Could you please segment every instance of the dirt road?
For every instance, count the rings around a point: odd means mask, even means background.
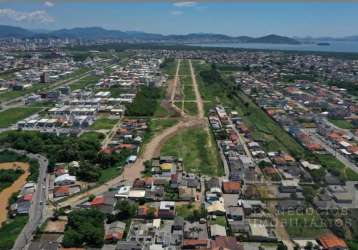
[[[87,192],[78,195],[70,198],[58,204],[59,207],[72,206],[76,205],[86,200],[89,195],[98,195],[103,193],[111,187],[117,186],[121,181],[125,180],[131,182],[140,177],[142,172],[144,169],[144,162],[151,159],[156,156],[159,156],[162,147],[166,141],[185,129],[193,128],[203,126],[203,128],[207,127],[207,121],[204,117],[203,104],[201,96],[195,78],[195,74],[190,62],[192,76],[193,78],[193,85],[196,86],[196,95],[198,106],[198,116],[187,116],[180,108],[181,119],[177,124],[162,131],[154,136],[152,140],[148,142],[145,146],[142,154],[134,164],[125,166],[121,175],[109,181],[102,185],[92,189]],[[171,86],[168,86],[170,93],[170,104],[174,110],[179,108],[174,105],[175,94],[179,77],[180,61],[179,59],[175,77]]]
[[[194,89],[197,105],[198,113],[198,117],[200,118],[204,118],[204,109],[203,102],[199,89],[196,79],[195,73],[193,68],[191,60],[189,60],[189,64],[190,68],[192,81]]]
[[[8,163],[0,163],[0,169],[13,169],[20,168],[25,171],[24,172],[17,180],[12,183],[12,185],[6,188],[0,192],[0,225],[7,220],[8,210],[7,210],[9,199],[12,195],[14,193],[20,190],[26,182],[27,177],[30,175],[29,169],[29,165],[28,163],[20,162],[10,162]]]

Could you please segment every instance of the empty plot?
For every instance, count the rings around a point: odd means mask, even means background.
[[[211,135],[206,132],[203,128],[195,128],[183,131],[173,137],[166,142],[161,151],[161,155],[172,155],[183,159],[184,165],[184,169],[189,172],[204,174],[210,176],[219,176],[223,175],[223,170],[215,144]]]
[[[11,108],[6,110],[2,112],[0,112],[0,128],[4,128],[8,127],[13,124],[34,114],[40,111],[41,109],[42,108],[30,107],[19,107],[15,108]]]

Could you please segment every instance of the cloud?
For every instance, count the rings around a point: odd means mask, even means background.
[[[174,5],[176,7],[191,7],[197,5],[197,2],[193,1],[185,1],[181,2],[175,2]]]
[[[45,1],[44,3],[45,7],[53,7],[55,4],[53,2],[49,1]]]
[[[178,10],[173,10],[175,11],[172,11],[169,13],[176,16],[181,15],[185,12]]]
[[[29,12],[16,11],[16,10],[8,8],[3,8],[5,9],[0,9],[0,17],[6,18],[17,22],[21,22],[42,23],[49,23],[54,22],[54,18],[47,13],[46,11],[40,10],[33,11]]]

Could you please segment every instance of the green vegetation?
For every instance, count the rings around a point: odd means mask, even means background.
[[[205,207],[196,208],[194,204],[189,204],[185,205],[182,205],[176,206],[176,212],[177,216],[181,216],[182,217],[186,220],[193,221],[198,221],[202,218],[206,218],[207,214]]]
[[[191,78],[190,74],[191,74],[189,62],[188,60],[181,60],[180,68],[179,70],[179,74],[181,77],[186,76],[190,77],[191,80]]]
[[[343,163],[336,159],[333,155],[329,154],[315,154],[321,165],[326,168],[329,172],[343,180],[347,180],[358,181],[358,174],[349,168],[344,165]]]
[[[19,215],[12,219],[9,219],[0,229],[0,249],[5,250],[11,250],[18,236],[26,224],[28,220],[28,216],[23,216]]]
[[[118,123],[118,121],[117,119],[103,118],[98,118],[90,127],[90,129],[96,130],[107,129],[112,129],[114,125]]]
[[[173,112],[169,111],[161,105],[158,105],[158,106],[154,113],[153,117],[169,117],[173,115]]]
[[[348,240],[347,243],[350,250],[358,250],[358,241],[354,240]]]
[[[336,126],[343,129],[354,129],[355,127],[352,123],[346,120],[340,119],[327,119]]]
[[[25,156],[20,155],[12,151],[6,150],[0,152],[0,163],[11,162],[16,162],[16,161],[20,162],[24,162],[28,161],[27,157]]]
[[[17,107],[15,108],[11,108],[4,111],[0,112],[0,128],[4,128],[8,127],[13,124],[27,117],[28,117],[41,110],[41,108],[27,107]]]
[[[211,218],[209,221],[210,226],[211,225],[216,224],[223,226],[227,228],[227,224],[226,217],[224,216],[216,216],[216,219]]]
[[[83,78],[74,82],[69,85],[72,91],[85,88],[87,87],[94,86],[101,78],[101,76],[95,76],[91,75]]]
[[[5,150],[0,152],[0,163],[9,162],[28,162],[30,166],[29,173],[30,171],[30,174],[27,179],[28,181],[32,181],[36,182],[38,177],[39,171],[39,163],[35,160],[31,159],[26,156],[18,154],[14,152],[7,150]]]
[[[203,174],[210,176],[219,176],[223,175],[223,167],[220,160],[214,140],[212,135],[208,136],[207,131],[202,128],[197,128],[193,129],[189,129],[178,134],[172,138],[168,140],[161,150],[161,155],[172,155],[183,159],[184,163],[184,169],[189,172],[193,172]]]
[[[280,215],[280,220],[284,225],[290,237],[312,237],[312,235],[319,235],[324,234],[327,230],[326,226],[323,220],[317,213],[312,211],[307,213],[293,213],[288,212],[284,214]]]
[[[22,169],[0,169],[0,191],[12,185],[12,183],[20,177],[24,172]]]
[[[235,97],[236,102],[235,108],[243,118],[244,122],[250,128],[253,133],[252,134],[255,140],[264,139],[263,147],[268,151],[274,151],[281,150],[287,152],[291,154],[297,159],[304,158],[307,152],[302,146],[298,143],[285,131],[262,110],[245,95],[241,92],[237,91]]]
[[[184,109],[185,113],[186,113],[190,115],[196,115],[198,111],[197,107],[197,103],[195,102],[184,102]]]
[[[79,209],[71,212],[68,216],[68,222],[65,229],[64,236],[62,244],[65,247],[81,247],[84,245],[88,247],[101,247],[104,243],[104,219],[105,217],[102,213],[95,209]]]
[[[91,132],[86,132],[82,134],[81,134],[80,138],[83,139],[93,141],[100,141],[104,139],[105,137],[106,136],[102,133],[95,132],[93,131],[89,131]]]
[[[169,75],[169,78],[173,78],[176,72],[177,62],[174,58],[166,58],[162,64],[161,63],[160,67],[164,73]]]
[[[166,119],[152,119],[150,120],[148,125],[148,129],[145,134],[143,142],[146,143],[157,133],[165,129],[173,126],[178,123],[178,119],[173,118],[170,118]]]
[[[98,181],[103,171],[110,168],[116,168],[120,167],[131,152],[123,150],[119,153],[115,152],[109,155],[102,152],[100,152],[101,146],[99,141],[92,137],[84,137],[80,138],[63,136],[57,136],[52,134],[48,134],[36,132],[22,131],[8,131],[10,132],[5,132],[0,135],[0,143],[5,146],[24,150],[33,153],[41,153],[47,156],[49,160],[49,171],[52,171],[55,163],[60,162],[80,161],[80,169],[74,169],[72,173],[76,175],[79,180],[93,182]]]
[[[163,90],[160,88],[153,87],[141,86],[132,104],[128,105],[126,112],[127,116],[153,116],[155,112],[160,104],[160,99],[162,98],[163,94]]]
[[[196,98],[193,86],[191,84],[185,84],[187,85],[183,85],[184,100],[195,100]],[[190,83],[191,83],[191,77],[190,79]]]

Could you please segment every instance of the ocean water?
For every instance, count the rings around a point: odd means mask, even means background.
[[[296,45],[278,44],[251,43],[213,43],[193,44],[189,44],[193,46],[208,47],[212,47],[233,48],[256,49],[278,50],[293,51],[306,51],[329,52],[339,52],[354,53],[358,53],[358,42],[338,41],[331,42],[327,42],[331,45],[327,46],[320,46],[316,44],[300,44]]]

